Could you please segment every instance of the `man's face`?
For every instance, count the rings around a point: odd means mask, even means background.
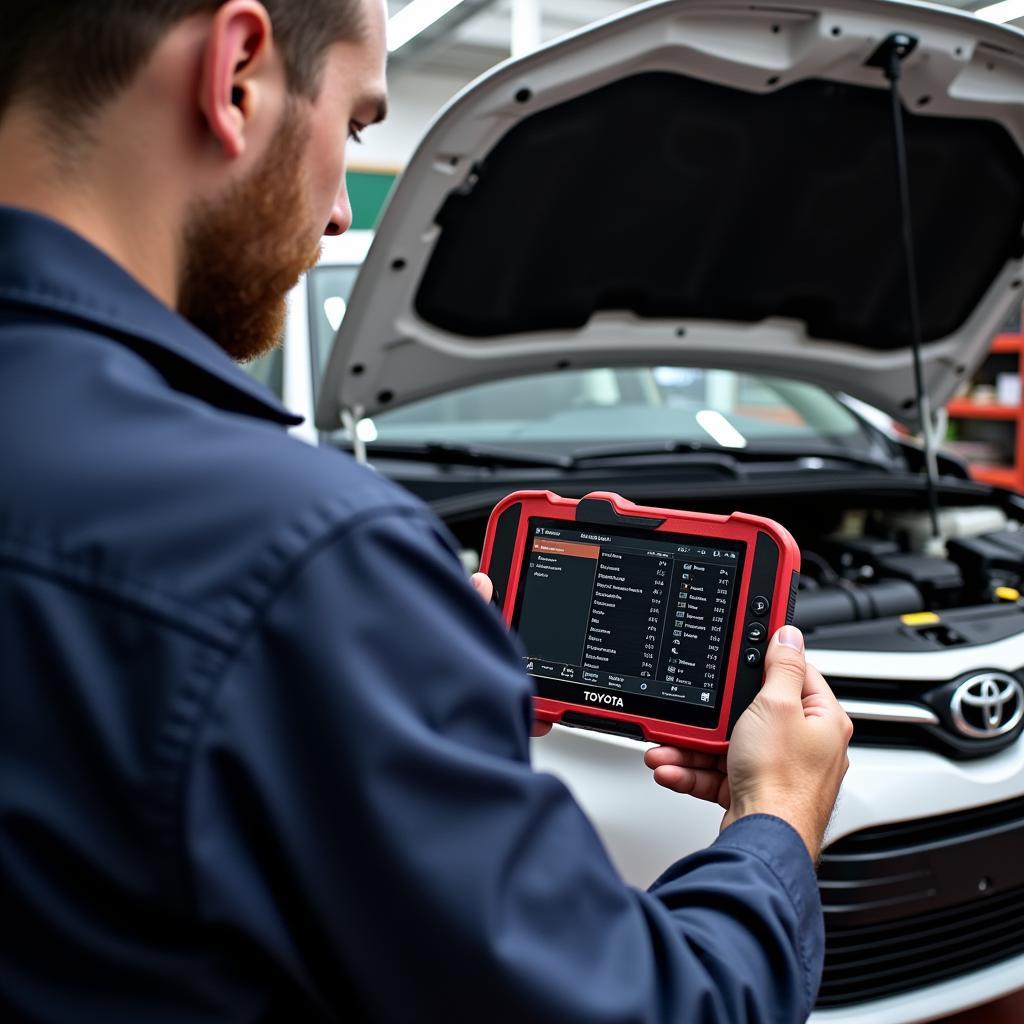
[[[385,9],[381,0],[366,0],[366,36],[360,43],[336,43],[327,55],[321,90],[314,101],[299,97],[288,98],[277,130],[255,169],[215,200],[195,204],[186,222],[183,267],[178,306],[180,312],[238,361],[251,360],[269,352],[282,337],[287,293],[318,259],[322,234],[341,234],[351,226],[352,216],[344,182],[348,136],[381,118],[385,94]]]

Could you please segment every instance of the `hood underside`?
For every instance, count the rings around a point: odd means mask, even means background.
[[[437,120],[403,175],[377,233],[332,353],[318,407],[318,426],[335,429],[344,409],[358,417],[470,384],[569,366],[660,365],[718,366],[809,380],[865,400],[913,427],[918,422],[911,361],[909,306],[901,227],[891,96],[881,69],[867,64],[882,39],[900,30],[918,41],[903,68],[901,88],[919,288],[926,389],[933,403],[944,403],[987,351],[988,342],[1020,295],[1024,215],[1024,36],[948,10],[898,3],[786,4],[786,9],[677,0],[642,7],[501,68],[468,88]]]

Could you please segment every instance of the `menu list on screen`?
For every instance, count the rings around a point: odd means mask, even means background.
[[[728,630],[735,604],[743,550],[743,544],[678,535],[658,536],[606,532],[556,520],[531,519],[515,624],[526,651],[526,669],[534,675],[707,707],[716,707],[726,657]]]

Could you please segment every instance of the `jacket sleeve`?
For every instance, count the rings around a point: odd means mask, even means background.
[[[587,1022],[797,1022],[809,1015],[821,970],[822,923],[812,864],[797,834],[779,819],[755,816],[732,825],[711,847],[674,865],[645,893],[630,889],[618,876],[592,827],[562,783],[529,767],[530,682],[499,617],[473,592],[445,539],[426,513],[405,509],[348,525],[306,552],[229,665],[207,711],[191,764],[185,811],[185,842],[196,905],[205,923],[245,937],[328,1015],[392,1021]]]

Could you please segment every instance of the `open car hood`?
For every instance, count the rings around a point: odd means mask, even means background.
[[[721,0],[671,0],[636,8],[492,71],[457,96],[432,125],[393,192],[356,286],[327,368],[317,408],[317,426],[335,430],[349,412],[355,419],[467,385],[570,366],[675,365],[731,368],[807,380],[853,395],[914,428],[917,424],[891,98],[882,70],[868,63],[883,38],[902,31],[917,39],[901,78],[922,323],[924,383],[933,405],[943,404],[986,355],[990,339],[1021,297],[1024,207],[1024,34],[945,8],[880,0],[732,4]]]

